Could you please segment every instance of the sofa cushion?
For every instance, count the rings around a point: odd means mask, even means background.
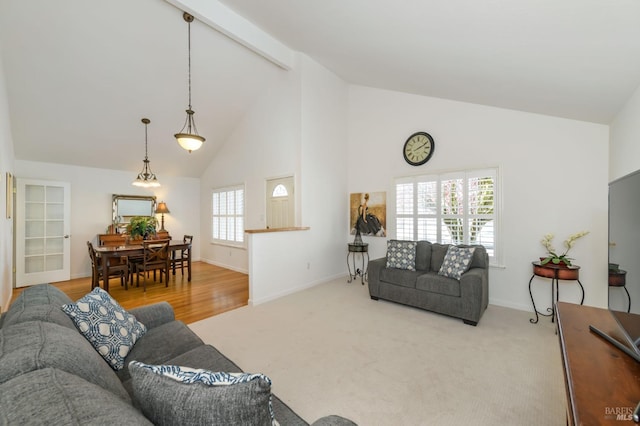
[[[62,309],[74,322],[79,330],[115,371],[123,368],[125,358],[135,343],[146,331],[146,327],[137,320],[135,316],[128,313],[106,292],[98,286],[88,294],[76,302],[63,305]]]
[[[387,268],[401,269],[415,271],[416,267],[415,261],[416,255],[416,241],[411,241],[389,240],[387,243]]]
[[[456,297],[461,297],[460,281],[455,279],[446,277],[433,272],[429,272],[418,277],[416,283],[416,289],[438,294]]]
[[[313,422],[311,426],[357,426],[357,424],[350,420],[340,416],[336,415],[330,415],[321,418]]]
[[[437,273],[441,267],[449,247],[449,244],[432,243],[431,264],[430,270]]]
[[[431,259],[432,243],[428,241],[418,241],[416,247],[415,269],[419,271],[430,271]]]
[[[190,329],[182,321],[172,321],[149,330],[135,345],[128,355],[125,361],[125,367],[115,372],[123,383],[131,377],[128,370],[128,364],[134,360],[149,364],[167,364],[171,360],[199,346],[203,345],[203,341]]]
[[[80,377],[85,380],[103,388],[124,400],[130,402],[129,396],[113,371],[86,340],[78,332],[56,324],[32,321],[0,328],[0,384],[30,371],[50,367],[65,371]]]
[[[133,361],[128,365],[132,376],[134,395],[144,414],[156,425],[192,424],[219,424],[276,425],[271,406],[271,382],[269,378],[260,374],[214,372],[177,366],[157,365],[149,365]]]
[[[33,321],[43,321],[58,324],[66,327],[75,330],[75,326],[72,320],[61,310],[61,306],[72,301],[67,295],[56,287],[46,284],[39,284],[24,289],[11,305],[4,316],[3,327],[24,322]]]
[[[424,271],[415,271],[396,269],[389,268],[385,268],[380,271],[379,281],[385,282],[405,287],[411,288],[415,288],[416,284],[416,279],[421,275],[425,273]]]
[[[152,425],[147,419],[129,403],[124,401],[108,391],[77,376],[51,367],[22,374],[0,385],[0,424],[15,425],[130,425]]]
[[[441,275],[458,280],[460,280],[461,276],[469,269],[475,249],[474,247],[464,247],[450,246],[448,249],[438,274]]]

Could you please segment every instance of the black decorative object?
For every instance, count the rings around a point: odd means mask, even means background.
[[[363,243],[363,242],[360,231],[358,228],[356,228],[356,232],[354,242],[353,244],[360,245],[364,244]]]

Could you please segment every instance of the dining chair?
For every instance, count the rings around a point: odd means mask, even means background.
[[[191,254],[191,250],[193,237],[192,235],[184,235],[183,242],[188,245],[185,249],[179,250],[175,250],[172,255],[172,267],[173,275],[175,275],[175,269],[177,268],[181,269],[182,274],[184,277],[184,269],[188,267],[189,258]]]
[[[144,276],[143,289],[146,293],[147,272],[153,271],[153,277],[156,282],[156,274],[159,270],[161,280],[164,272],[165,286],[168,287],[170,266],[169,245],[170,240],[157,240],[143,241],[143,258],[142,263],[135,263],[136,284],[139,288],[139,278],[141,273]]]
[[[122,285],[128,291],[129,269],[128,262],[126,256],[118,259],[119,264],[114,262],[108,265],[108,275],[107,280],[112,277],[119,277]],[[97,253],[91,242],[87,240],[87,245],[91,263],[92,271],[92,283],[91,288],[99,287],[100,279],[103,279],[103,267],[102,262],[103,260]]]

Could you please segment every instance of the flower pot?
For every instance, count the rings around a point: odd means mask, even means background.
[[[555,266],[561,268],[566,268],[570,267],[563,261],[560,261],[558,264],[552,262],[554,261],[549,261],[549,262],[541,266],[549,266],[547,265]],[[540,260],[541,262],[545,260],[547,258],[545,257],[540,257]]]

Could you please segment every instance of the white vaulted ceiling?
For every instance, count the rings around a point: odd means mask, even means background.
[[[312,1],[288,0],[183,0],[198,19],[192,24],[193,103],[198,131],[208,139],[202,150],[189,154],[179,148],[172,137],[183,125],[187,100],[187,25],[182,19],[179,0],[111,0],[106,2],[25,0],[0,0],[0,38],[16,157],[20,159],[139,171],[144,150],[144,128],[139,119],[149,117],[149,154],[153,170],[159,174],[199,177],[251,104],[283,69],[205,24],[208,7],[236,12],[258,31],[257,41],[270,35],[292,50],[303,52],[349,83],[608,124],[640,83],[640,0],[334,0]],[[230,19],[226,31],[233,33],[235,21]]]

